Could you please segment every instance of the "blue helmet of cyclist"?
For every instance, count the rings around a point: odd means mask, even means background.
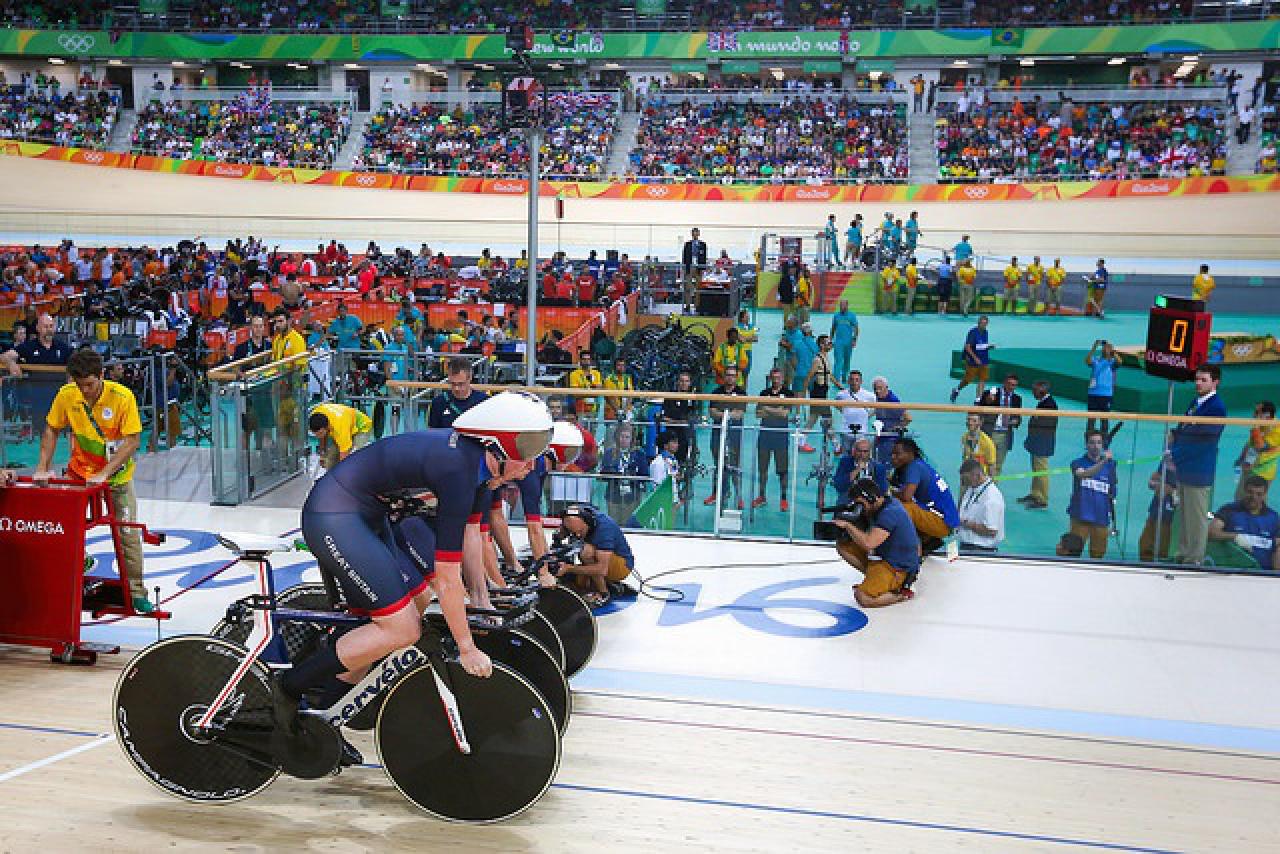
[[[553,422],[549,411],[541,399],[531,394],[512,392],[503,392],[481,402],[460,415],[454,420],[453,429],[459,434],[480,442],[500,459],[515,461],[534,461],[547,450],[552,438]]]
[[[578,426],[569,421],[556,421],[553,426],[553,432],[546,454],[554,465],[562,468],[574,462],[581,452],[585,444],[582,432]]]

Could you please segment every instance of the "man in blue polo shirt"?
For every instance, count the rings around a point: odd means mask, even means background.
[[[340,350],[356,350],[360,348],[359,336],[362,328],[362,324],[359,318],[350,314],[344,301],[338,301],[337,315],[330,325],[329,333],[336,337],[336,348]]]
[[[892,472],[890,476],[890,484],[894,493],[903,503],[919,534],[925,554],[936,550],[959,524],[960,520],[954,497],[945,481],[930,464],[925,461],[918,445],[913,439],[904,437],[896,440],[891,451]]]
[[[837,549],[846,560],[857,569],[865,562],[864,581],[854,587],[855,601],[864,608],[881,607],[912,599],[914,594],[910,587],[921,566],[921,544],[914,524],[906,507],[893,496],[884,494],[872,479],[861,479],[851,487],[851,501],[861,506],[869,526],[865,531],[854,523],[839,518],[833,522],[848,535],[848,540],[838,544]],[[877,555],[873,558],[866,557],[872,550]]]
[[[1082,550],[1084,543],[1088,543],[1090,558],[1099,559],[1105,555],[1114,515],[1117,481],[1117,471],[1112,452],[1105,447],[1105,438],[1101,431],[1092,430],[1086,435],[1086,454],[1069,464],[1073,477],[1072,493],[1069,504],[1070,533],[1078,537]],[[1064,556],[1080,556],[1078,551]],[[1060,544],[1059,553],[1064,554]]]
[[[1242,499],[1223,506],[1217,511],[1209,529],[1208,538],[1215,541],[1233,541],[1241,548],[1250,553],[1261,569],[1280,571],[1280,548],[1276,548],[1280,540],[1280,514],[1266,505],[1266,497],[1269,484],[1263,477],[1251,475],[1244,479]]]
[[[1197,565],[1203,563],[1208,529],[1209,501],[1215,474],[1219,440],[1224,429],[1222,425],[1191,424],[1181,423],[1172,431],[1173,441],[1169,454],[1178,471],[1179,525],[1180,530],[1177,554],[1177,562]],[[1224,417],[1228,414],[1217,391],[1221,375],[1219,365],[1204,365],[1197,370],[1195,377],[1196,397],[1185,413],[1190,416]]]
[[[954,404],[957,400],[961,391],[972,382],[977,385],[977,394],[975,400],[983,395],[990,370],[990,350],[996,346],[989,343],[989,335],[988,331],[989,319],[988,315],[982,315],[978,318],[977,325],[969,330],[966,337],[963,352],[964,374],[961,381],[950,393],[950,402]]]
[[[970,236],[966,234],[962,238],[953,248],[954,261],[958,265],[973,257],[974,251],[970,242]]]

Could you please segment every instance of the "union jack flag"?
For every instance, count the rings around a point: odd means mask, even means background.
[[[708,50],[714,52],[720,52],[739,51],[738,33],[734,32],[710,32],[708,35]]]

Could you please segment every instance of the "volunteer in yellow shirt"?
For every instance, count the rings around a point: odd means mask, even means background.
[[[615,358],[614,363],[614,372],[604,379],[603,384],[604,389],[616,391],[635,391],[635,383],[627,368],[626,360],[622,358]],[[614,420],[631,415],[632,399],[624,397],[607,397],[604,402],[606,420]]]
[[[971,260],[966,259],[958,264],[956,271],[956,278],[959,285],[959,303],[963,315],[967,316],[974,300],[975,293],[976,269],[973,265]]]
[[[283,439],[289,461],[293,458],[296,451],[302,444],[301,428],[297,399],[305,393],[307,381],[307,358],[296,359],[283,369],[283,376],[273,384],[277,401],[277,437]],[[277,362],[307,353],[306,341],[293,326],[288,311],[281,307],[272,312],[273,334],[271,349],[272,362]]]
[[[997,463],[998,457],[994,441],[982,429],[982,423],[981,416],[975,413],[969,413],[966,419],[966,431],[961,437],[962,461],[975,459],[982,465],[984,473],[990,475],[990,469]]]
[[[797,277],[794,310],[798,323],[802,325],[810,320],[810,309],[812,305],[812,284],[809,272],[807,267],[802,267]]]
[[[1192,285],[1193,289],[1193,297],[1198,300],[1208,301],[1216,285],[1215,281],[1209,272],[1209,265],[1203,263],[1199,269],[1199,273],[1194,277]]]
[[[919,280],[919,274],[916,259],[912,256],[903,270],[907,291],[906,314],[914,314],[915,295]]]
[[[1047,307],[1044,302],[1043,284],[1045,271],[1042,265],[1040,256],[1034,256],[1033,262],[1026,267],[1025,274],[1028,291],[1028,314],[1037,313],[1042,313]]]
[[[1016,313],[1018,298],[1022,276],[1022,271],[1018,264],[1018,260],[1015,255],[1003,272],[1004,282],[1004,310],[1008,313]]]
[[[331,469],[352,452],[368,445],[373,440],[373,422],[365,413],[350,406],[330,402],[319,404],[311,410],[308,423],[309,432],[319,440],[321,445],[321,463],[325,469]]]
[[[66,428],[71,432],[71,457],[68,467],[69,477],[92,484],[108,483],[116,517],[120,521],[137,522],[137,501],[132,481],[135,465],[133,456],[139,448],[142,429],[138,408],[132,391],[119,383],[104,380],[102,356],[85,347],[72,353],[66,366],[70,381],[59,390],[46,417],[34,481],[48,481],[53,475],[51,467],[59,433]],[[155,608],[148,598],[143,575],[143,558],[140,534],[136,528],[122,528],[117,533],[123,565],[122,577],[126,575],[134,608],[139,613],[151,613]]]
[[[1047,293],[1047,304],[1046,309],[1049,314],[1061,314],[1061,289],[1066,277],[1066,271],[1061,265],[1061,259],[1056,257],[1052,267],[1046,271]]]
[[[733,367],[737,369],[739,378],[736,383],[740,388],[745,387],[745,376],[749,362],[749,347],[740,341],[739,332],[735,326],[726,330],[726,340],[717,346],[712,358],[712,365],[718,386],[726,385],[725,375],[727,367]]]
[[[897,311],[899,280],[899,272],[894,261],[890,261],[888,265],[881,271],[881,286],[877,291],[878,311],[895,315]]]
[[[599,369],[593,367],[593,358],[589,350],[584,349],[579,351],[579,367],[570,372],[568,379],[569,387],[583,389],[602,389],[604,385],[603,377]],[[585,396],[580,397],[574,396],[574,408],[581,418],[589,419],[594,418],[597,410],[597,398]]]

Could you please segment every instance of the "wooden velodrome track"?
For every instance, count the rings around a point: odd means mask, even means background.
[[[126,656],[109,657],[93,668],[55,667],[38,652],[0,647],[0,850],[18,852],[177,850],[429,850],[460,845],[463,850],[821,850],[1014,851],[1062,849],[1280,851],[1278,757],[833,713],[598,692],[578,692],[557,783],[533,809],[509,823],[491,826],[451,825],[413,810],[374,764],[311,783],[284,778],[250,801],[221,806],[188,805],[154,789],[125,762],[108,730],[111,689]],[[377,756],[366,734],[357,733],[356,742],[372,764]]]

